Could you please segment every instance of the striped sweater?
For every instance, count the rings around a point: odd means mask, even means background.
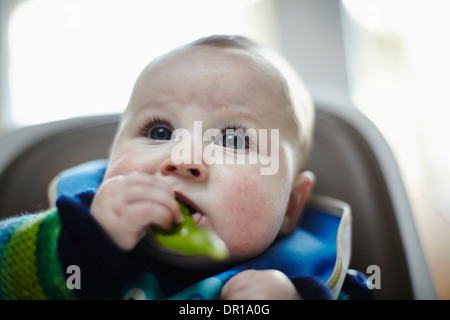
[[[62,268],[57,256],[56,246],[61,224],[56,208],[41,213],[16,216],[3,221],[0,226],[0,299],[72,299],[76,297],[66,286],[66,279],[63,273]]]

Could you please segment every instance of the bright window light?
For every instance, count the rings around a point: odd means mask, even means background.
[[[448,35],[450,24],[448,17],[450,2],[446,0],[343,0],[343,5],[347,12],[352,25],[347,36],[349,57],[348,64],[352,86],[352,95],[354,103],[376,123],[389,141],[401,165],[405,178],[410,185],[414,200],[425,193],[450,223],[450,149],[447,144],[450,134],[450,103],[448,74],[450,74],[450,43]]]
[[[255,27],[255,9],[263,1],[213,0],[161,0],[34,0],[21,2],[13,11],[9,26],[9,60],[11,116],[14,126],[28,125],[81,115],[121,112],[125,107],[135,80],[142,68],[154,57],[176,46],[194,40],[199,37],[216,33],[232,34],[237,33],[261,39],[263,33]]]

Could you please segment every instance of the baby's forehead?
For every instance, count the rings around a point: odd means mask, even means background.
[[[175,69],[184,67],[194,69],[198,68],[200,69],[205,68],[218,69],[222,68],[227,69],[239,68],[243,72],[252,72],[265,79],[269,79],[274,86],[286,87],[286,79],[282,73],[268,57],[264,55],[262,49],[256,47],[203,45],[189,44],[166,53],[149,63],[140,76],[147,74],[155,73],[155,71],[165,71],[171,68]]]
[[[130,102],[130,107],[140,106],[142,101],[155,98],[155,92],[161,97],[165,91],[169,97],[175,92],[179,95],[182,90],[186,91],[186,99],[191,96],[206,94],[210,92],[216,93],[217,102],[226,106],[227,99],[254,99],[257,94],[260,100],[269,99],[273,100],[273,107],[281,114],[283,109],[290,104],[289,93],[284,77],[274,65],[253,49],[230,47],[221,47],[202,45],[188,45],[172,51],[150,63],[143,71],[136,82]],[[236,82],[241,85],[235,87]]]

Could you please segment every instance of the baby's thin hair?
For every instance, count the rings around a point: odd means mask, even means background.
[[[226,48],[228,47],[233,48],[240,48],[247,49],[253,47],[257,47],[257,44],[248,38],[243,36],[237,35],[212,35],[205,37],[201,38],[192,42],[191,41],[191,45],[206,45],[218,47],[222,47]]]

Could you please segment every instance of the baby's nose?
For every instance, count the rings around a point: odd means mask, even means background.
[[[189,164],[183,163],[179,164],[175,164],[171,161],[167,161],[162,165],[161,170],[161,175],[166,176],[173,175],[182,178],[193,180],[199,182],[206,181],[209,175],[209,171],[207,165],[203,163],[199,164]]]

